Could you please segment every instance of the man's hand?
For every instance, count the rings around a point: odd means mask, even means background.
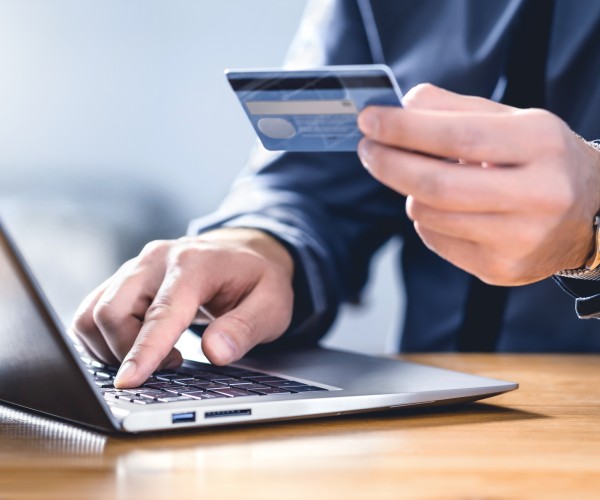
[[[457,266],[493,285],[519,285],[537,281],[564,269],[577,268],[583,265],[593,249],[593,220],[600,207],[600,154],[577,136],[555,115],[540,109],[521,110],[476,97],[461,96],[430,85],[420,85],[411,90],[404,99],[404,108],[369,107],[359,115],[359,125],[365,136],[359,146],[359,155],[364,165],[378,180],[407,197],[406,209],[419,235],[428,247]]]
[[[133,387],[141,385],[156,368],[176,367],[182,363],[181,355],[173,346],[195,317],[200,305],[204,305],[216,318],[204,331],[202,344],[205,355],[213,363],[221,365],[236,361],[257,344],[272,341],[281,335],[290,324],[293,304],[292,278],[293,262],[289,254],[281,244],[261,231],[248,229],[220,229],[195,237],[149,243],[139,256],[124,264],[116,274],[91,293],[78,309],[72,327],[73,331],[92,355],[110,364],[123,362],[115,382],[116,387]]]

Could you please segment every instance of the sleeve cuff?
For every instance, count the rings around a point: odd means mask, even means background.
[[[554,280],[561,288],[575,299],[575,309],[579,318],[586,319],[600,318],[600,280],[581,280],[574,278],[570,278],[554,276]]]

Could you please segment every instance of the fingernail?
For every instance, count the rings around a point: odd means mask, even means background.
[[[358,146],[358,155],[363,166],[368,170],[370,170],[371,145],[371,141],[362,139]]]
[[[114,384],[115,386],[122,385],[126,385],[128,380],[131,379],[135,376],[137,369],[137,365],[133,360],[129,360],[122,364],[115,378]]]
[[[377,129],[378,125],[378,120],[376,114],[377,112],[367,109],[359,114],[357,122],[359,128],[363,134],[367,135],[371,135],[375,133]]]
[[[216,342],[216,350],[219,356],[223,362],[228,363],[234,360],[236,356],[237,352],[237,348],[235,344],[230,337],[223,333],[219,332],[218,331],[217,336],[218,342]],[[213,348],[215,347],[213,343]]]

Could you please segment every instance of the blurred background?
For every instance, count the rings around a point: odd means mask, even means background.
[[[85,295],[152,239],[183,236],[189,219],[211,212],[223,198],[230,183],[244,163],[254,142],[254,133],[222,74],[226,67],[264,67],[281,65],[304,9],[305,0],[221,0],[217,2],[140,0],[108,0],[83,2],[77,0],[0,0],[0,214],[13,234],[63,322],[67,323]],[[379,254],[362,306],[346,307],[326,341],[329,345],[373,353],[395,352],[398,341],[397,333],[403,314],[393,243]]]

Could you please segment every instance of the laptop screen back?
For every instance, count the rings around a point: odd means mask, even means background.
[[[0,221],[0,400],[29,409],[102,429],[113,428],[112,424],[75,357],[74,350],[67,343],[67,337],[55,320],[46,302],[5,230]]]

